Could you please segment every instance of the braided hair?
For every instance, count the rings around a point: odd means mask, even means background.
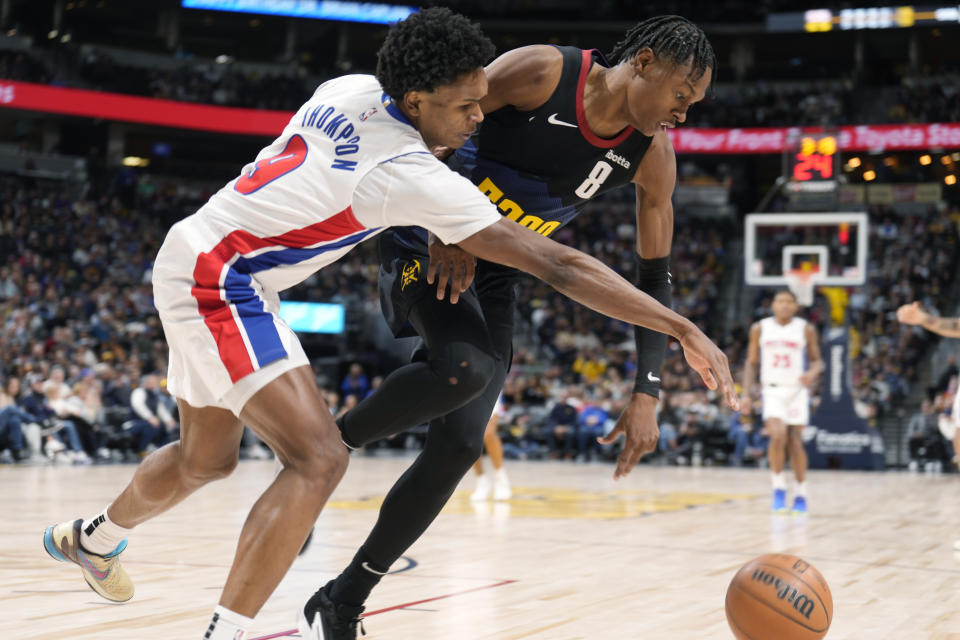
[[[704,32],[696,25],[681,16],[668,15],[651,18],[640,22],[627,32],[623,40],[617,44],[608,57],[613,64],[632,59],[641,49],[650,48],[657,58],[666,60],[678,65],[691,64],[691,78],[695,81],[702,77],[707,68],[716,70],[716,59],[713,49]]]
[[[481,69],[494,55],[495,47],[476,24],[461,15],[444,8],[429,8],[413,14],[392,26],[378,54],[376,76],[385,92],[394,99],[399,99],[408,91],[431,91],[440,86],[450,84],[462,75]]]

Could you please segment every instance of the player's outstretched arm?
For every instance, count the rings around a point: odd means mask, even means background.
[[[676,158],[669,138],[662,132],[656,135],[650,148],[641,161],[634,178],[636,194],[636,247],[638,256],[637,287],[668,308],[672,302],[672,291],[669,270],[669,260],[672,244],[674,214],[672,203],[672,196],[676,180]],[[667,345],[666,335],[636,326],[635,334],[637,365],[634,400],[644,400],[643,395],[655,401],[659,396],[661,372]]]
[[[548,239],[504,218],[467,238],[459,243],[465,250],[481,258],[523,270],[546,282],[563,294],[607,316],[674,336],[681,344],[688,362],[701,376],[708,389],[721,389],[731,407],[739,407],[726,356],[691,321],[678,315],[635,287],[597,259]]]
[[[897,311],[897,320],[903,324],[918,325],[934,333],[947,337],[960,337],[960,318],[943,318],[933,316],[922,309],[919,302],[915,302],[901,306]]]
[[[672,298],[669,264],[673,232],[673,218],[672,195],[676,181],[676,159],[671,143],[665,133],[659,132],[641,161],[634,177],[636,193],[636,247],[638,256],[636,286],[666,307],[671,308]],[[627,406],[609,434],[597,440],[604,444],[611,444],[624,434],[625,440],[614,475],[615,480],[627,474],[643,455],[656,449],[660,434],[656,413],[661,387],[661,373],[667,347],[667,335],[636,325],[634,329],[637,363],[634,391]]]

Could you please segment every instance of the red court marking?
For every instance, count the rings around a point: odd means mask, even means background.
[[[395,610],[402,609],[413,606],[445,599],[477,591],[498,587],[517,582],[517,580],[503,580],[496,583],[491,584],[433,597],[401,604],[369,612],[363,615],[364,618]],[[268,635],[249,639],[252,640],[271,640],[276,638],[287,637],[299,633],[298,629],[292,629]]]
[[[299,633],[299,629],[294,629],[290,630],[268,635],[258,637],[250,640],[270,640],[275,638],[288,637],[293,635]]]

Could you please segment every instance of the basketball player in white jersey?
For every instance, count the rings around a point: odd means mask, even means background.
[[[749,415],[752,408],[752,394],[759,363],[762,391],[762,415],[769,438],[768,456],[773,488],[773,510],[778,513],[787,511],[786,501],[785,454],[789,450],[790,463],[796,479],[793,513],[807,512],[806,475],[808,463],[801,434],[809,419],[809,389],[823,370],[817,331],[813,325],[795,315],[798,308],[797,299],[790,290],[776,292],[772,304],[773,316],[762,319],[751,327],[747,359],[744,374],[741,406],[744,415]]]
[[[501,215],[484,193],[440,162],[430,150],[462,146],[484,118],[478,104],[488,90],[483,66],[495,51],[477,25],[445,9],[427,9],[394,26],[380,53],[377,76],[348,75],[323,84],[293,117],[280,136],[195,214],[177,223],[167,235],[153,268],[154,298],[170,349],[168,387],[179,403],[182,440],[163,447],[145,459],[122,494],[101,512],[46,528],[43,547],[56,560],[78,564],[88,585],[104,598],[119,602],[131,599],[134,585],[119,561],[132,528],[174,506],[208,482],[227,476],[235,468],[244,424],[249,425],[276,454],[284,467],[249,512],[220,601],[202,637],[206,640],[242,640],[255,615],[284,576],[346,468],[348,456],[300,343],[279,314],[279,293],[336,260],[356,244],[392,225],[417,225],[479,257],[533,273],[567,295],[613,317],[677,337],[688,360],[710,388],[721,388],[732,408],[738,405],[725,355],[690,322],[655,301],[596,260],[532,232]],[[459,384],[474,386],[478,395],[488,384],[493,364],[476,346],[461,341],[448,347],[457,354],[448,368],[417,362],[405,371],[424,390]],[[302,607],[299,612],[302,638],[330,638],[332,633]],[[430,404],[436,417],[457,407]]]

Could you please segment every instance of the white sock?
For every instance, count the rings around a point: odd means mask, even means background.
[[[254,620],[232,611],[222,606],[218,605],[215,609],[209,626],[202,638],[206,640],[244,640],[248,629]]]
[[[778,473],[771,472],[771,478],[772,486],[774,490],[786,490],[786,478],[785,473],[782,471]]]
[[[797,482],[795,488],[795,495],[798,497],[806,497],[806,493],[807,485],[806,481],[801,482]]]
[[[88,551],[100,555],[105,555],[114,551],[121,542],[130,535],[132,529],[122,527],[112,522],[107,514],[107,508],[92,518],[84,521],[81,528],[81,546]]]
[[[496,481],[503,483],[509,483],[505,468],[501,467],[495,471],[495,477]]]

